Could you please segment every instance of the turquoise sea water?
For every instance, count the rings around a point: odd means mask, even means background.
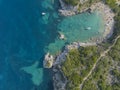
[[[92,14],[88,15],[88,13],[86,13],[79,15],[71,17],[67,17],[67,18],[59,16],[57,10],[59,6],[58,1],[59,0],[0,0],[0,90],[53,90],[52,79],[52,70],[50,69],[44,69],[42,65],[45,53],[49,51],[49,52],[54,53],[58,52],[66,43],[69,43],[75,40],[78,40],[83,41],[88,39],[90,33],[90,37],[95,36],[96,36],[95,33],[99,31],[103,24],[101,24],[101,17],[96,16],[98,15]],[[64,33],[67,39],[65,41],[61,40],[58,39],[58,32]],[[93,27],[91,28],[93,29],[89,32],[84,30],[83,31],[81,30],[89,26]],[[46,12],[46,15],[42,16],[42,12]],[[98,26],[96,28],[96,22]],[[82,34],[77,34],[80,33]],[[70,37],[73,36],[75,37]]]
[[[53,54],[54,54],[61,50],[62,48],[62,46],[63,48],[65,44],[69,44],[73,42],[87,42],[87,41],[89,42],[91,38],[98,38],[102,37],[102,36],[104,32],[104,24],[105,26],[104,22],[103,17],[99,12],[96,11],[92,13],[91,14],[87,12],[80,14],[72,16],[69,16],[65,18],[57,25],[57,29],[59,33],[63,34],[65,36],[65,40],[60,40],[59,37],[55,39],[55,41],[54,42],[49,44],[47,48],[48,48],[48,51],[52,53]],[[53,48],[54,46],[54,50]],[[91,29],[88,29],[89,28]]]

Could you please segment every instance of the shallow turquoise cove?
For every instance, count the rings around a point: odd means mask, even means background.
[[[52,53],[53,54],[54,54],[59,51],[61,50],[61,49],[65,44],[66,43],[79,42],[77,41],[81,42],[85,42],[88,41],[92,38],[97,38],[102,37],[102,36],[104,32],[104,21],[102,16],[99,12],[95,11],[96,12],[90,13],[86,12],[84,13],[72,16],[65,17],[58,25],[57,27],[58,31],[59,32],[63,34],[64,34],[65,38],[65,40],[61,40],[57,38],[54,43],[49,44],[48,49],[48,51]]]

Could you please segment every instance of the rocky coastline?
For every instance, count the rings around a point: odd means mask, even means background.
[[[65,0],[59,0],[60,4],[62,9],[59,10],[61,14],[61,15],[65,16],[69,16],[74,15],[85,12],[87,12],[91,13],[95,11],[99,11],[98,12],[99,15],[100,13],[103,18],[105,25],[104,33],[103,34],[103,38],[95,39],[97,38],[92,38],[88,41],[91,43],[95,42],[96,43],[100,43],[104,40],[107,40],[110,36],[111,38],[112,33],[113,35],[113,29],[115,21],[114,23],[114,17],[115,15],[108,5],[107,6],[104,2],[100,1],[94,3],[89,7],[82,7],[80,11],[79,10],[78,12],[79,4],[84,4],[84,3],[88,1],[89,0],[80,0],[80,3],[78,3],[78,5],[74,6],[65,4],[64,1]]]
[[[78,42],[74,42],[69,45],[66,45],[63,51],[56,57],[54,57],[48,53],[45,55],[45,60],[44,58],[43,64],[44,68],[52,68],[53,72],[54,72],[53,81],[54,90],[66,90],[65,87],[66,89],[66,85],[68,81],[67,79],[63,74],[61,69],[62,61],[63,63],[66,59],[67,54],[68,56],[69,51],[73,49],[77,49],[82,46],[83,47],[97,45],[97,43],[84,43]]]
[[[69,51],[73,49],[77,49],[82,46],[83,47],[97,45],[97,43],[84,43],[78,42],[74,42],[69,45],[65,46],[65,48],[63,52],[60,53],[62,54],[59,54],[56,58],[54,63],[53,64],[53,70],[54,74],[53,79],[54,90],[66,90],[65,87],[66,89],[66,85],[68,81],[67,79],[63,74],[61,69],[62,61],[63,63],[66,59],[67,54],[68,56]]]
[[[45,68],[50,68],[52,67],[54,73],[53,80],[54,90],[65,90],[66,84],[67,84],[67,80],[65,76],[63,74],[61,70],[61,66],[62,62],[64,62],[66,59],[67,54],[68,56],[69,51],[73,49],[77,49],[81,46],[83,47],[96,45],[104,40],[108,39],[112,34],[113,32],[114,21],[113,17],[114,19],[114,14],[110,8],[102,2],[97,2],[99,3],[95,3],[88,8],[86,8],[82,10],[81,11],[81,12],[85,11],[90,10],[90,12],[92,12],[96,10],[100,12],[104,17],[103,16],[105,23],[105,28],[104,32],[103,39],[97,40],[92,40],[95,42],[88,42],[84,43],[78,42],[73,42],[72,44],[65,46],[64,50],[56,57],[53,57],[52,55],[48,58],[47,59],[45,58],[49,56],[48,53],[45,57],[44,63],[43,63]],[[69,5],[69,6],[64,3],[63,0],[59,0],[61,5],[62,9],[58,11],[63,15],[66,16],[76,15],[74,14],[78,13],[78,6],[72,7],[74,6]],[[49,64],[49,65],[51,65],[46,67],[46,65],[48,61],[50,61]]]
[[[104,18],[104,21],[105,21],[105,30],[104,30],[104,35],[103,36],[104,38],[99,40],[95,40],[95,41],[93,40],[94,42],[91,42],[91,43],[80,43],[80,42],[73,42],[71,45],[67,45],[64,50],[61,54],[57,56],[53,65],[53,70],[55,74],[54,74],[53,80],[54,80],[54,88],[55,90],[65,90],[65,87],[67,82],[67,80],[64,75],[62,74],[62,71],[61,71],[61,64],[62,64],[62,62],[64,62],[66,58],[67,55],[71,49],[76,49],[79,48],[81,46],[85,47],[85,46],[96,45],[104,40],[108,39],[112,34],[113,33],[114,19],[113,19],[114,18],[114,14],[110,8],[102,2],[94,3],[93,5],[91,5],[91,7],[82,10],[81,12],[85,11],[90,9],[90,12],[92,12],[96,10],[99,11],[100,14],[104,16],[103,18]],[[76,14],[76,11],[74,11],[73,9],[71,13],[69,13],[66,11],[65,10],[68,10],[66,8],[62,8],[65,9],[63,12],[65,11],[65,13],[62,13],[65,16],[73,15]],[[58,77],[58,74],[61,75]],[[64,7],[64,5],[61,6]],[[62,76],[63,78],[61,78]],[[62,0],[59,0],[62,1]],[[66,12],[67,12],[67,15]],[[62,3],[62,4],[64,4]],[[75,12],[73,13],[73,12]],[[77,9],[76,9],[77,10]],[[60,78],[61,78],[61,79]]]
[[[92,5],[91,5],[90,9],[92,10],[90,11],[95,11],[95,10],[99,12],[103,17],[105,25],[104,33],[103,37],[105,38],[103,39],[108,39],[113,33],[114,19],[115,14],[113,12],[109,7],[109,6],[106,5],[102,2],[97,2],[99,3],[96,3]]]
[[[101,1],[96,3],[94,3],[89,7],[82,7],[80,11],[78,11],[79,5],[79,4],[75,6],[67,5],[65,4],[63,0],[59,0],[60,4],[62,9],[59,10],[60,14],[64,16],[70,16],[85,12],[87,12],[91,13],[95,11],[98,11],[101,16],[103,16],[104,21],[105,25],[104,33],[103,38],[104,39],[95,40],[95,39],[91,41],[99,42],[98,41],[100,42],[109,38],[113,33],[113,28],[115,21],[114,23],[114,18],[115,14],[113,12],[109,7],[110,6],[108,6],[102,2]],[[79,2],[83,4],[88,1],[86,0],[83,1],[85,2],[82,1],[84,0],[79,0],[81,1]]]

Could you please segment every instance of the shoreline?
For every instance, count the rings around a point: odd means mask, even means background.
[[[52,65],[50,65],[50,69],[52,66],[53,73],[54,71],[53,80],[54,90],[65,90],[65,87],[67,83],[67,79],[66,78],[63,74],[61,70],[61,66],[62,62],[64,62],[66,58],[67,54],[68,56],[69,51],[73,49],[77,49],[82,46],[82,47],[91,46],[95,45],[95,46],[105,40],[106,41],[113,33],[114,22],[114,18],[115,14],[113,12],[109,7],[110,6],[108,6],[102,2],[98,2],[93,4],[88,8],[87,9],[83,9],[81,13],[87,11],[89,8],[91,13],[96,10],[97,10],[99,15],[100,13],[103,17],[103,21],[104,19],[105,26],[103,34],[103,36],[99,38],[93,38],[91,39],[87,42],[74,42],[69,45],[66,45],[63,51],[61,51],[61,53],[52,59],[52,60],[48,58],[48,60],[51,60],[50,64],[52,61]],[[76,13],[72,14],[72,15],[76,15],[74,14]],[[63,0],[58,0],[61,1]],[[69,14],[70,16],[70,13]]]
[[[94,4],[89,8],[93,11],[96,10],[103,16],[103,17],[105,24],[104,34],[103,37],[104,39],[108,39],[113,33],[113,29],[114,25],[115,21],[114,23],[114,18],[115,14],[113,12],[109,7],[110,6],[105,5],[103,2],[99,2]]]
[[[62,62],[64,62],[66,58],[67,55],[71,49],[78,49],[81,45],[82,47],[97,45],[99,43],[100,43],[105,40],[106,40],[111,37],[111,36],[113,33],[114,22],[115,24],[114,19],[115,14],[113,12],[109,7],[109,6],[106,5],[102,2],[97,2],[99,3],[95,3],[89,7],[91,10],[92,11],[97,10],[103,17],[105,23],[105,27],[103,35],[104,36],[99,39],[93,38],[93,40],[89,40],[93,42],[80,43],[82,42],[73,42],[72,44],[65,46],[65,49],[61,52],[62,53],[58,55],[55,60],[53,64],[53,70],[54,74],[53,79],[54,89],[57,90],[65,90],[65,87],[67,83],[67,79],[66,78],[63,74],[61,70],[61,66]],[[58,76],[57,74],[59,74],[59,78]],[[87,8],[86,10],[88,10]]]

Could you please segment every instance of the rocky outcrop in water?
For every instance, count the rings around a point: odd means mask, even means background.
[[[65,40],[65,35],[64,34],[59,32],[59,39],[64,40]]]
[[[45,55],[45,57],[43,63],[44,68],[51,68],[53,65],[54,60],[53,56],[48,53]]]
[[[96,43],[86,43],[76,42],[71,43],[73,44],[67,45],[66,44],[64,51],[56,57],[55,61],[53,65],[53,70],[54,74],[53,78],[54,90],[66,90],[66,85],[68,81],[66,77],[64,76],[62,71],[61,68],[62,63],[66,60],[66,56],[68,55],[69,51],[73,49],[77,49],[81,46],[85,47],[86,46],[96,45]]]

